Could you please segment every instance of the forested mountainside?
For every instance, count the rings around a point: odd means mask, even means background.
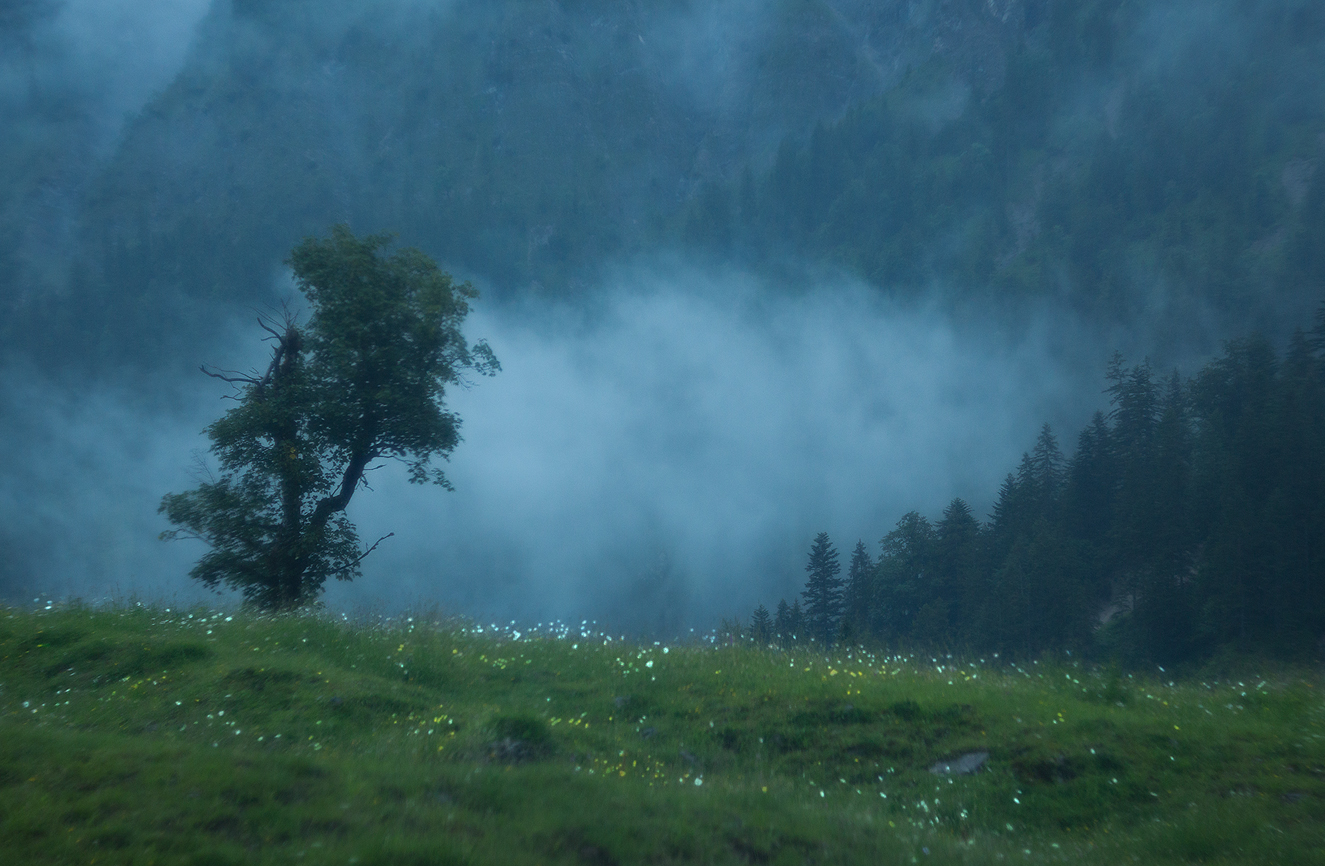
[[[779,602],[776,618],[761,606],[746,633],[759,640],[861,643],[934,652],[998,653],[1023,658],[1064,651],[1088,657],[1170,665],[1261,655],[1300,660],[1318,659],[1325,650],[1325,406],[1325,309],[1320,307],[1311,330],[1297,329],[1282,356],[1261,336],[1230,342],[1218,357],[1189,379],[1115,357],[1106,375],[1108,403],[1077,436],[1075,451],[1066,457],[1048,424],[1001,487],[987,522],[980,519],[963,499],[954,499],[934,521],[912,510],[880,538],[876,562],[863,540],[856,544],[845,576],[826,532],[812,546],[803,601]]]
[[[757,258],[779,249],[809,259],[834,261],[886,291],[912,296],[941,291],[1015,310],[1024,299],[1061,298],[1088,321],[1154,324],[1152,353],[1192,339],[1214,319],[1280,331],[1308,312],[1325,286],[1325,179],[1317,170],[1325,145],[1321,93],[1325,8],[1319,4],[1239,2],[1187,6],[1169,3],[1061,2],[1019,5],[1016,34],[983,70],[955,62],[960,53],[939,48],[883,94],[861,102],[836,122],[820,124],[806,141],[787,141],[770,170],[698,193],[688,215],[687,236],[694,243],[732,244]]]
[[[1016,315],[1028,299],[1062,301],[1099,328],[1146,323],[1161,354],[1167,341],[1209,345],[1251,323],[1280,332],[1314,306],[1325,283],[1325,176],[1316,170],[1325,144],[1325,9],[1311,0],[1143,3],[1127,0],[724,0],[324,3],[295,0],[219,0],[211,5],[181,66],[143,107],[101,139],[87,88],[39,74],[45,32],[60,3],[22,0],[0,11],[7,127],[0,137],[0,271],[4,276],[5,342],[11,352],[93,363],[177,357],[213,332],[215,316],[281,296],[280,258],[301,237],[342,219],[362,230],[391,229],[498,298],[578,296],[594,290],[604,266],[661,254],[737,263],[791,286],[823,264],[844,270],[896,298],[971,301]]]
[[[298,238],[340,219],[370,229],[390,229],[502,296],[533,290],[562,295],[581,290],[600,262],[667,241],[661,228],[682,208],[698,182],[734,176],[755,157],[882,89],[878,75],[858,75],[861,53],[905,53],[917,34],[896,8],[865,3],[839,7],[801,3],[482,2],[341,4],[251,1],[214,3],[184,64],[172,82],[127,123],[108,157],[91,166],[84,130],[66,116],[78,114],[77,92],[29,94],[25,130],[5,141],[17,182],[9,185],[7,270],[18,282],[19,316],[62,317],[68,296],[79,295],[83,327],[94,328],[110,313],[136,321],[134,337],[151,341],[161,322],[144,311],[198,301],[248,302],[270,298],[281,256]],[[35,12],[9,29],[41,20]]]

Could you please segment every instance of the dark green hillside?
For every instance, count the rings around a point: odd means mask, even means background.
[[[454,270],[480,277],[499,295],[576,294],[604,261],[656,247],[660,229],[682,208],[699,183],[733,177],[754,159],[881,88],[880,72],[859,72],[873,40],[895,52],[914,38],[899,20],[868,5],[844,12],[824,3],[726,4],[493,3],[464,0],[432,10],[408,3],[330,6],[274,1],[214,5],[177,79],[129,122],[108,160],[91,168],[75,149],[66,158],[81,168],[77,189],[58,163],[33,181],[60,189],[76,207],[77,248],[68,278],[53,281],[19,260],[43,255],[40,243],[15,251],[15,281],[34,290],[18,295],[17,321],[43,321],[79,333],[93,332],[108,349],[136,353],[163,340],[158,312],[164,308],[182,326],[165,338],[185,343],[213,313],[212,302],[266,301],[273,295],[281,255],[302,237],[337,221],[396,230]],[[14,223],[31,218],[32,196],[14,188]],[[7,144],[29,166],[38,145],[16,139]],[[19,326],[9,336],[19,346],[32,343],[31,328]]]
[[[362,626],[304,617],[137,608],[0,611],[0,845],[15,863],[491,863],[495,864],[728,863],[1325,863],[1325,737],[1318,675],[1289,671],[1254,679],[1176,681],[1106,674],[1074,663],[999,667],[995,660],[885,657],[704,645],[643,646],[564,628],[532,635],[407,619]],[[938,775],[929,768],[987,754],[975,775]]]
[[[996,66],[972,67],[960,50],[938,50],[891,89],[816,130],[804,143],[788,141],[769,172],[710,192],[693,206],[684,226],[686,237],[720,243],[731,237],[753,260],[779,253],[835,261],[896,296],[914,297],[939,290],[961,299],[982,298],[1004,310],[1017,310],[1024,299],[1064,298],[1088,321],[1151,324],[1163,352],[1204,331],[1253,324],[1280,330],[1316,302],[1325,280],[1325,174],[1316,171],[1324,150],[1325,12],[1312,2],[1223,4],[1218,7],[1095,1],[1020,5],[1023,28]]]
[[[19,120],[0,140],[7,182],[0,196],[0,252],[8,281],[6,339],[9,350],[57,355],[42,334],[77,333],[98,357],[154,355],[207,333],[217,307],[272,299],[282,253],[301,237],[344,219],[362,230],[388,227],[500,297],[578,295],[593,285],[602,265],[675,250],[782,274],[787,266],[832,262],[896,297],[980,298],[1014,316],[1026,299],[1064,299],[1087,321],[1105,327],[1146,322],[1161,348],[1223,335],[1249,318],[1274,330],[1311,303],[1324,278],[1325,175],[1315,171],[1321,155],[1325,21],[1312,1],[1141,4],[1112,0],[881,3],[847,0],[614,3],[383,3],[367,7],[271,1],[214,5],[177,77],[133,118],[101,159],[86,141],[89,106],[76,90],[34,89],[12,105]],[[18,47],[32,42],[33,23],[20,15],[4,37]]]

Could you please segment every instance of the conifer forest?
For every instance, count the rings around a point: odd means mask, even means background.
[[[1000,487],[990,516],[982,522],[963,499],[955,497],[935,520],[909,511],[879,541],[875,561],[863,541],[856,544],[845,580],[827,532],[814,538],[802,598],[779,602],[774,620],[763,606],[750,619],[748,634],[762,641],[837,640],[937,651],[1033,657],[1050,651],[1173,665],[1231,651],[1303,659],[1322,651],[1325,581],[1321,555],[1325,542],[1325,392],[1322,387],[1325,312],[1323,307],[1311,332],[1297,330],[1282,356],[1263,336],[1237,340],[1188,380],[1115,356],[1106,374],[1108,407],[1095,413],[1066,456],[1048,423]]]

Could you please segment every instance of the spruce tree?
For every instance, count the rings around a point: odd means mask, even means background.
[[[777,605],[773,626],[774,633],[783,647],[787,647],[800,637],[803,621],[803,614],[798,600],[794,600],[793,604],[789,605],[783,598]]]
[[[762,645],[766,644],[771,640],[773,632],[773,622],[769,612],[765,606],[761,604],[752,614],[748,630],[750,638],[756,643]]]
[[[1065,480],[1064,460],[1049,423],[1044,423],[1037,438],[1036,444],[1023,468],[1024,473],[1023,480],[1028,483],[1033,496],[1034,506],[1041,516],[1056,510],[1057,500]]]
[[[1103,412],[1096,412],[1089,425],[1079,434],[1077,449],[1068,465],[1062,512],[1065,530],[1085,545],[1091,566],[1091,585],[1102,600],[1107,599],[1109,590],[1107,583],[1111,570],[1109,563],[1112,552],[1110,542],[1118,475],[1113,457],[1111,431]]]
[[[831,544],[828,533],[822,532],[816,536],[809,554],[806,570],[809,574],[804,591],[806,623],[809,634],[827,645],[833,642],[842,610],[842,581],[838,576],[840,569],[837,550]]]
[[[858,643],[869,634],[870,609],[873,592],[875,565],[863,542],[858,540],[851,559],[845,591],[843,617],[841,631],[843,640]]]
[[[1257,337],[1227,344],[1224,355],[1207,365],[1192,382],[1192,411],[1197,423],[1196,500],[1200,502],[1203,543],[1201,638],[1211,645],[1234,643],[1247,648],[1277,637],[1274,610],[1276,598],[1272,581],[1276,551],[1275,530],[1268,506],[1277,495],[1275,432],[1272,427],[1277,358],[1267,339]]]
[[[789,641],[792,633],[791,616],[791,608],[784,599],[781,599],[776,608],[773,628],[783,646]]]
[[[1063,508],[1069,473],[1050,426],[1045,423],[1031,452],[1024,454],[1017,471],[1006,480],[995,505],[990,533],[990,587],[979,614],[981,638],[992,646],[1026,655],[1051,648],[1073,646],[1090,606],[1082,579],[1083,567],[1080,547],[1070,535]]]
[[[963,499],[956,498],[949,504],[936,528],[935,582],[939,593],[949,604],[949,621],[955,631],[961,634],[968,645],[975,637],[974,630],[979,618],[978,611],[986,595],[981,568],[981,536],[980,525]]]
[[[1111,384],[1108,389],[1113,405],[1110,417],[1113,423],[1112,438],[1119,480],[1115,502],[1112,545],[1116,553],[1117,574],[1114,578],[1117,590],[1125,599],[1129,608],[1133,607],[1143,591],[1148,564],[1153,558],[1153,533],[1157,492],[1155,443],[1160,409],[1160,399],[1148,360],[1130,370],[1124,369],[1121,355],[1115,354],[1107,374]]]
[[[992,558],[996,564],[1001,562],[1008,554],[1015,538],[1027,523],[1025,502],[1027,497],[1015,474],[1009,473],[1001,484],[990,516],[989,527],[989,538]],[[1022,463],[1023,468],[1029,461],[1029,455],[1023,454]]]
[[[1189,491],[1191,480],[1191,441],[1186,392],[1175,370],[1162,399],[1156,424],[1152,478],[1153,489],[1147,537],[1146,559],[1142,574],[1140,599],[1133,615],[1137,641],[1147,657],[1166,664],[1176,663],[1188,653],[1193,613],[1190,609],[1193,546],[1191,537]]]
[[[914,511],[906,514],[898,522],[895,529],[881,540],[881,555],[876,570],[876,585],[874,605],[875,633],[885,641],[899,640],[910,634],[914,617],[920,608],[929,601],[928,582],[933,557],[934,531],[927,518]]]

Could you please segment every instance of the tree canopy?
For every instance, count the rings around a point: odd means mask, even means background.
[[[465,372],[492,376],[501,366],[485,342],[468,345],[460,328],[477,293],[469,283],[457,284],[422,252],[408,247],[386,255],[390,235],[355,237],[345,225],[337,225],[326,239],[306,238],[286,260],[309,306],[306,326],[287,312],[282,322],[259,320],[274,346],[266,373],[202,370],[235,385],[237,405],[206,429],[221,472],[207,472],[197,489],[164,497],[159,510],[178,528],[163,533],[163,538],[196,537],[212,546],[190,573],[209,588],[232,587],[258,606],[285,609],[316,599],[328,577],[348,580],[357,576],[364,555],[355,529],[344,512],[374,461],[393,458],[407,465],[411,482],[451,486],[433,460],[447,457],[460,441],[461,419],[445,407],[445,387],[462,383]]]

